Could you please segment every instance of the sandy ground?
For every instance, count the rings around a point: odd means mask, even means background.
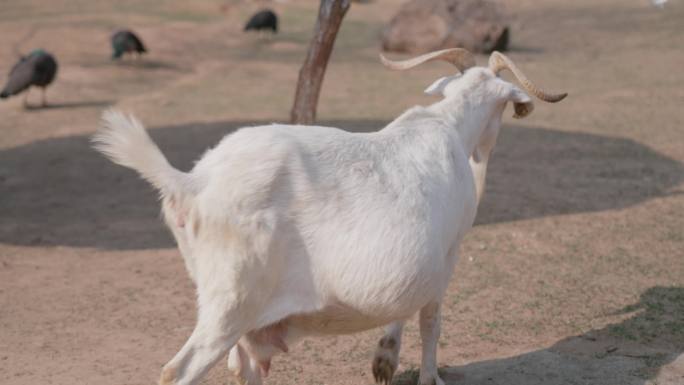
[[[644,0],[600,1],[523,0],[507,2],[513,16],[511,57],[539,84],[571,94],[561,105],[539,104],[530,118],[514,122],[509,111],[488,175],[487,191],[474,229],[465,241],[455,277],[446,297],[439,356],[443,376],[449,385],[544,384],[678,385],[684,383],[684,77],[684,2],[673,0],[661,11]],[[161,366],[172,357],[193,329],[195,313],[193,288],[173,243],[160,222],[154,192],[131,172],[109,163],[89,149],[88,140],[102,110],[111,104],[139,115],[174,164],[187,169],[203,150],[239,126],[287,120],[297,74],[315,17],[316,2],[295,1],[271,3],[282,16],[282,33],[272,38],[240,33],[245,16],[267,3],[208,1],[50,1],[8,0],[0,3],[0,73],[6,73],[15,60],[13,45],[25,51],[41,46],[54,53],[61,64],[58,79],[48,93],[51,108],[23,110],[20,97],[0,103],[0,384],[155,384]],[[376,60],[379,32],[401,2],[379,0],[366,4],[354,4],[346,20],[327,74],[319,110],[319,121],[351,130],[376,130],[408,107],[433,101],[420,91],[436,78],[452,72],[448,65],[437,64],[403,74],[383,70]],[[274,362],[269,384],[371,384],[370,359],[380,331],[374,330],[363,334],[307,340]],[[109,62],[108,34],[118,26],[130,26],[139,32],[151,50],[142,61]],[[420,345],[415,321],[408,326],[396,385],[416,382]],[[226,384],[229,379],[223,363],[214,368],[203,384]],[[37,104],[40,94],[33,90],[30,101]]]

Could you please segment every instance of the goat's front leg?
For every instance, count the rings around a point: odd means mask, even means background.
[[[231,305],[219,300],[214,300],[200,307],[197,324],[192,334],[180,351],[164,366],[159,381],[159,385],[195,385],[217,361],[223,357],[229,349],[235,345],[240,337],[245,333],[246,326],[250,320],[242,318],[237,311],[238,307]]]
[[[405,321],[397,321],[390,324],[385,327],[385,333],[379,341],[373,358],[372,369],[373,375],[376,383],[380,383],[391,384],[393,376],[398,366],[398,360],[401,343],[402,333]]]
[[[436,356],[436,351],[440,333],[441,304],[438,302],[432,302],[425,306],[420,311],[420,331],[422,343],[422,356],[419,380],[419,385],[444,385],[443,381],[438,375]]]

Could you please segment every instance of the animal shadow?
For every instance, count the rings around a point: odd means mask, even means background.
[[[0,242],[18,245],[57,245],[111,249],[134,249],[171,248],[176,246],[159,218],[159,205],[155,192],[132,171],[113,164],[92,149],[87,136],[80,135],[39,140],[22,146],[0,150]],[[479,208],[476,224],[498,223],[538,217],[624,208],[653,198],[670,194],[684,180],[684,167],[680,163],[631,140],[583,133],[561,132],[544,128],[504,127],[489,166],[486,192]],[[150,129],[150,133],[174,166],[188,171],[204,151],[217,143],[225,135],[240,127],[272,123],[268,121],[256,122],[227,121],[223,122],[187,124]],[[322,122],[356,132],[374,131],[384,126],[387,122],[368,120]],[[60,108],[75,108],[84,104],[73,104]]]
[[[657,286],[647,289],[640,297],[639,302],[625,307],[618,313],[634,315],[622,322],[580,335],[566,338],[545,349],[506,358],[475,362],[460,366],[442,367],[439,374],[447,385],[565,385],[569,384],[604,385],[676,385],[684,383],[684,294],[684,288]],[[415,385],[418,377],[418,369],[411,369],[398,374],[393,381],[392,385]]]
[[[135,68],[149,70],[159,70],[163,69],[166,70],[181,71],[184,69],[174,63],[142,57],[140,58],[123,58],[116,61],[113,63],[117,66]]]
[[[63,102],[54,103],[48,102],[48,104],[44,106],[39,104],[34,105],[32,104],[27,105],[24,109],[30,112],[53,109],[67,109],[90,108],[95,108],[93,107],[101,108],[113,105],[116,102],[112,100],[97,100],[93,101],[85,101]]]

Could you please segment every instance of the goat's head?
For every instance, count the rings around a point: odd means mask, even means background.
[[[438,79],[424,91],[433,95],[443,95],[445,99],[461,99],[466,96],[476,103],[480,103],[493,107],[485,109],[489,112],[475,147],[473,157],[477,161],[479,156],[488,157],[489,153],[494,146],[501,122],[501,116],[506,104],[511,101],[514,105],[514,118],[521,118],[530,114],[534,107],[530,94],[544,101],[554,103],[566,98],[567,94],[551,94],[544,91],[531,82],[519,68],[506,56],[496,51],[491,54],[487,67],[475,67],[475,57],[467,50],[460,48],[452,48],[429,53],[403,61],[393,61],[386,58],[381,54],[380,59],[386,67],[396,70],[406,70],[427,62],[439,60],[448,62],[456,66],[459,71],[456,75],[448,76]],[[522,89],[515,85],[499,77],[499,73],[505,69],[510,70],[521,85]]]
[[[458,68],[459,74],[440,78],[424,91],[429,94],[442,94],[445,98],[466,92],[476,92],[489,99],[495,100],[504,105],[509,101],[514,103],[515,113],[514,117],[521,118],[530,114],[534,107],[531,99],[525,91],[544,101],[554,103],[559,101],[566,97],[568,93],[556,94],[551,94],[544,91],[531,82],[519,68],[506,56],[496,51],[491,54],[488,67],[475,67],[475,60],[473,55],[467,50],[460,48],[453,48],[428,53],[414,58],[402,61],[392,61],[380,54],[381,61],[386,67],[396,70],[406,70],[427,62],[439,60],[449,62]],[[509,69],[520,83],[525,92],[513,84],[498,77],[499,73],[505,69]]]

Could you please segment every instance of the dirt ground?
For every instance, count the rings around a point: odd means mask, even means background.
[[[0,104],[0,384],[155,384],[161,366],[176,353],[193,328],[195,315],[194,292],[178,252],[162,225],[154,192],[132,172],[110,164],[89,148],[88,141],[104,108],[113,105],[140,116],[173,163],[186,169],[209,146],[236,127],[287,120],[297,74],[315,18],[317,2],[296,0],[268,3],[211,0],[77,1],[6,0],[0,3],[0,73],[7,73],[15,60],[14,45],[25,52],[41,46],[56,55],[60,64],[58,79],[48,93],[50,108],[23,110],[20,96]],[[556,106],[539,103],[530,118],[514,122],[509,111],[489,170],[487,190],[475,227],[462,246],[462,254],[445,301],[439,357],[443,377],[449,385],[543,384],[684,385],[684,194],[684,1],[673,0],[661,11],[645,0],[521,0],[506,2],[513,18],[511,57],[538,83],[553,91],[569,91],[569,98]],[[357,131],[377,130],[406,108],[434,101],[420,91],[435,79],[454,71],[446,64],[435,64],[403,74],[384,70],[377,60],[380,31],[401,3],[397,0],[376,0],[369,3],[354,3],[344,24],[325,81],[319,109],[320,122]],[[380,330],[360,334],[308,340],[274,361],[268,384],[371,384],[370,361]],[[108,36],[119,25],[136,29],[151,50],[141,61],[110,62]],[[395,385],[415,384],[421,353],[416,321],[408,326]],[[242,34],[244,17],[266,4],[281,13],[281,33],[273,37]],[[223,362],[201,383],[222,385],[230,381]],[[39,102],[39,92],[32,91],[31,103]]]

